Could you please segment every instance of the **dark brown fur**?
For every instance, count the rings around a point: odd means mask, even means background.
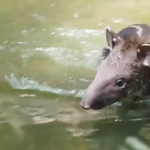
[[[150,39],[149,39],[142,37],[132,37],[124,41],[124,43],[121,50],[121,51],[125,52],[124,51],[130,50],[130,48],[134,48],[134,50],[137,50],[140,45],[145,44],[150,44]]]
[[[107,52],[109,51],[109,53],[102,53],[107,54],[104,58],[99,67],[93,82],[91,84],[87,89],[83,97],[80,105],[86,109],[100,109],[106,106],[114,103],[121,100],[128,98],[128,96],[137,97],[150,96],[150,31],[150,26],[144,24],[138,24],[140,25],[135,25],[122,30],[120,34],[118,34],[108,28],[106,30],[106,37],[107,43],[109,48],[106,48]],[[138,31],[139,27],[141,29]]]

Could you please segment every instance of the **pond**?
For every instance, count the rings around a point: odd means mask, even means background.
[[[136,0],[127,1],[123,0],[93,0],[95,1],[85,0],[28,0],[24,1],[18,0],[1,0],[0,11],[0,31],[1,35],[0,42],[0,133],[0,150],[99,150],[150,150],[150,121],[149,117],[150,111],[150,100],[133,104],[127,103],[118,103],[98,111],[86,111],[79,107],[79,103],[83,93],[94,77],[97,66],[97,60],[101,53],[102,48],[106,45],[105,34],[105,30],[107,26],[111,27],[114,31],[118,31],[127,26],[134,23],[150,23],[149,9],[150,1]]]

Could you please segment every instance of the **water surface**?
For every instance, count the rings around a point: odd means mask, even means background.
[[[1,0],[0,11],[0,31],[1,35],[0,42],[0,133],[0,149],[3,150],[98,150],[150,150],[150,138],[149,101],[133,104],[125,103],[124,105],[118,103],[100,111],[86,111],[81,109],[79,105],[80,99],[85,89],[93,79],[97,66],[97,60],[101,53],[102,47],[106,45],[105,36],[105,30],[107,26],[117,31],[133,23],[150,22],[149,11],[150,1],[134,0],[129,1],[121,0],[96,0],[92,1],[86,0],[31,0],[22,1],[16,0]]]

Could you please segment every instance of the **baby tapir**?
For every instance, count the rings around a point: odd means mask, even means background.
[[[93,81],[87,89],[84,94],[82,100],[80,104],[84,109],[100,109],[106,106],[114,103],[123,99],[128,98],[128,96],[136,96],[137,93],[139,97],[144,96],[150,96],[150,26],[146,24],[134,24],[120,31],[118,34],[108,28],[106,30],[106,38],[108,47],[103,49],[103,54],[104,58],[101,63],[97,70],[97,72]]]

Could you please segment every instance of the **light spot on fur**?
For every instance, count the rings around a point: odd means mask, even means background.
[[[120,60],[122,57],[121,53],[119,52],[118,51],[117,56]]]
[[[142,44],[142,46],[150,46],[150,44]]]
[[[115,42],[118,40],[115,38],[112,39],[114,43]]]
[[[126,93],[131,94],[132,92],[132,90],[130,90]]]
[[[111,52],[112,48],[108,46],[107,46],[106,48],[110,50]]]
[[[146,58],[143,62],[143,65],[146,66],[150,66],[149,62]]]
[[[137,32],[136,32],[138,35],[139,36],[143,35],[142,34],[143,30],[140,26],[130,26],[137,29]]]

